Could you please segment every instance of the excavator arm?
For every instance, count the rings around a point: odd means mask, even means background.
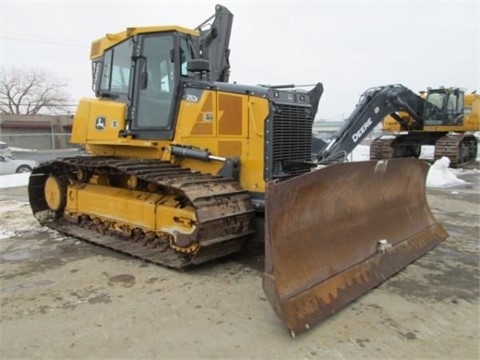
[[[396,113],[400,111],[406,111],[415,121],[415,127],[421,128],[423,124],[423,109],[426,103],[425,100],[407,88],[401,85],[388,85],[369,89],[363,93],[358,104],[343,126],[332,140],[317,154],[318,162],[326,164],[338,162],[343,162],[346,158],[354,149],[387,115],[391,115],[399,122],[403,121]]]

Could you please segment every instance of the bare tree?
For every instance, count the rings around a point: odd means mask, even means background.
[[[67,90],[67,83],[59,79],[54,75],[43,69],[23,69],[11,68],[7,69],[2,67],[0,71],[0,113],[34,115],[42,112],[55,113],[60,110],[65,111],[65,107],[71,100]]]

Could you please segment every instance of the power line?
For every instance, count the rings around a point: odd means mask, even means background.
[[[2,39],[15,41],[26,42],[45,43],[53,45],[66,46],[81,47],[90,46],[91,41],[85,41],[69,39],[61,39],[41,37],[36,36],[22,35],[6,35],[2,34],[0,37]]]

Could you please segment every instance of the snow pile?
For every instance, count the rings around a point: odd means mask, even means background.
[[[430,167],[426,183],[426,187],[446,187],[464,184],[468,183],[466,181],[458,178],[453,170],[449,168],[450,161],[447,157],[443,157],[438,160]]]
[[[6,175],[0,176],[0,188],[8,188],[26,186],[28,185],[28,181],[30,174],[31,173],[22,173],[20,174],[16,174]]]

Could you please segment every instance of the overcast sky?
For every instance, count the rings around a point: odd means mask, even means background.
[[[123,31],[126,27],[160,25],[178,25],[194,28],[214,13],[215,3],[225,5],[234,15],[231,43],[231,81],[246,84],[307,84],[323,82],[325,90],[319,109],[319,117],[340,120],[350,114],[363,91],[373,86],[400,83],[416,91],[429,87],[456,86],[480,91],[480,1],[294,1],[113,1],[44,1],[0,0],[0,61],[2,66],[45,69],[68,81],[70,94],[76,103],[80,97],[91,96],[91,71],[89,55],[91,41],[110,33]]]

